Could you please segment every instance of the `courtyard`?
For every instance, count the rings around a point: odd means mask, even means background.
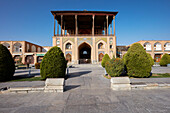
[[[165,89],[143,90],[119,91],[114,91],[110,89],[110,80],[103,77],[104,71],[102,67],[98,65],[93,65],[87,64],[89,65],[76,65],[69,70],[70,72],[69,77],[66,81],[65,93],[46,93],[42,92],[34,93],[8,93],[0,94],[1,101],[0,102],[0,112],[3,113],[35,113],[39,112],[58,113],[111,113],[148,113],[146,112],[155,113],[169,113],[170,109],[170,97],[169,99],[170,93],[170,89]],[[45,81],[26,81],[24,82],[8,82],[0,83],[1,87],[5,87],[30,86],[34,87],[35,86],[43,86]],[[145,82],[156,83],[154,82],[170,83],[170,78],[142,78],[138,79],[131,79],[132,82],[136,82],[140,81]],[[161,72],[161,70],[168,72],[170,71],[168,67],[162,68],[164,67],[154,67],[151,71],[157,72]],[[27,70],[16,70],[15,76],[19,76],[28,74]],[[39,76],[39,70],[33,69],[32,72],[35,76]]]

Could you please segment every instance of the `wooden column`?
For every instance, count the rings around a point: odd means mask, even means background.
[[[105,22],[104,23],[104,35],[106,35],[106,31]]]
[[[57,20],[57,35],[59,35],[59,22]]]
[[[107,27],[107,31],[106,32],[108,36],[108,14],[106,17]]]
[[[63,15],[61,15],[61,34],[62,36],[62,31],[63,19]]]
[[[64,24],[64,37],[65,35],[65,22]]]
[[[77,26],[77,15],[75,15],[75,35],[79,34],[76,32],[78,31]]]
[[[113,16],[113,20],[114,26],[114,37],[115,35],[115,16]]]
[[[94,21],[95,15],[92,15],[93,22],[92,23],[92,34],[94,37]]]
[[[55,35],[55,22],[56,24],[55,19],[56,15],[54,15],[54,37]]]
[[[112,31],[113,28],[112,25],[113,22],[112,22],[110,27],[110,31],[111,35],[113,34]]]

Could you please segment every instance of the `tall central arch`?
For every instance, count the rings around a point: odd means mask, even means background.
[[[78,47],[78,51],[79,53],[78,52],[79,56],[79,64],[91,63],[91,46],[85,42],[83,43]]]

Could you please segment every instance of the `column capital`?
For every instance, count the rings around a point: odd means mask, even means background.
[[[95,15],[92,15],[93,20],[95,17]]]
[[[108,15],[106,15],[106,19],[108,19]]]
[[[77,15],[75,15],[75,19],[77,19]]]
[[[113,19],[115,19],[115,16],[113,16]]]

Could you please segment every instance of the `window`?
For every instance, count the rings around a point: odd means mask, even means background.
[[[170,51],[170,43],[166,43],[164,46],[164,49],[168,51]]]
[[[60,42],[61,41],[57,40],[57,44],[60,44]]]
[[[99,43],[98,45],[98,49],[103,49],[103,43]]]
[[[158,51],[159,50],[163,50],[161,48],[161,44],[158,42],[154,44],[154,50]]]
[[[72,49],[72,47],[71,43],[67,43],[66,45],[66,49]]]
[[[150,51],[151,49],[151,44],[147,42],[147,43],[144,44],[144,49]]]
[[[33,44],[32,48],[32,52],[36,52],[36,48]]]
[[[14,44],[14,52],[22,52],[22,44],[17,42],[17,43]]]
[[[113,49],[113,45],[110,45],[110,49]]]

